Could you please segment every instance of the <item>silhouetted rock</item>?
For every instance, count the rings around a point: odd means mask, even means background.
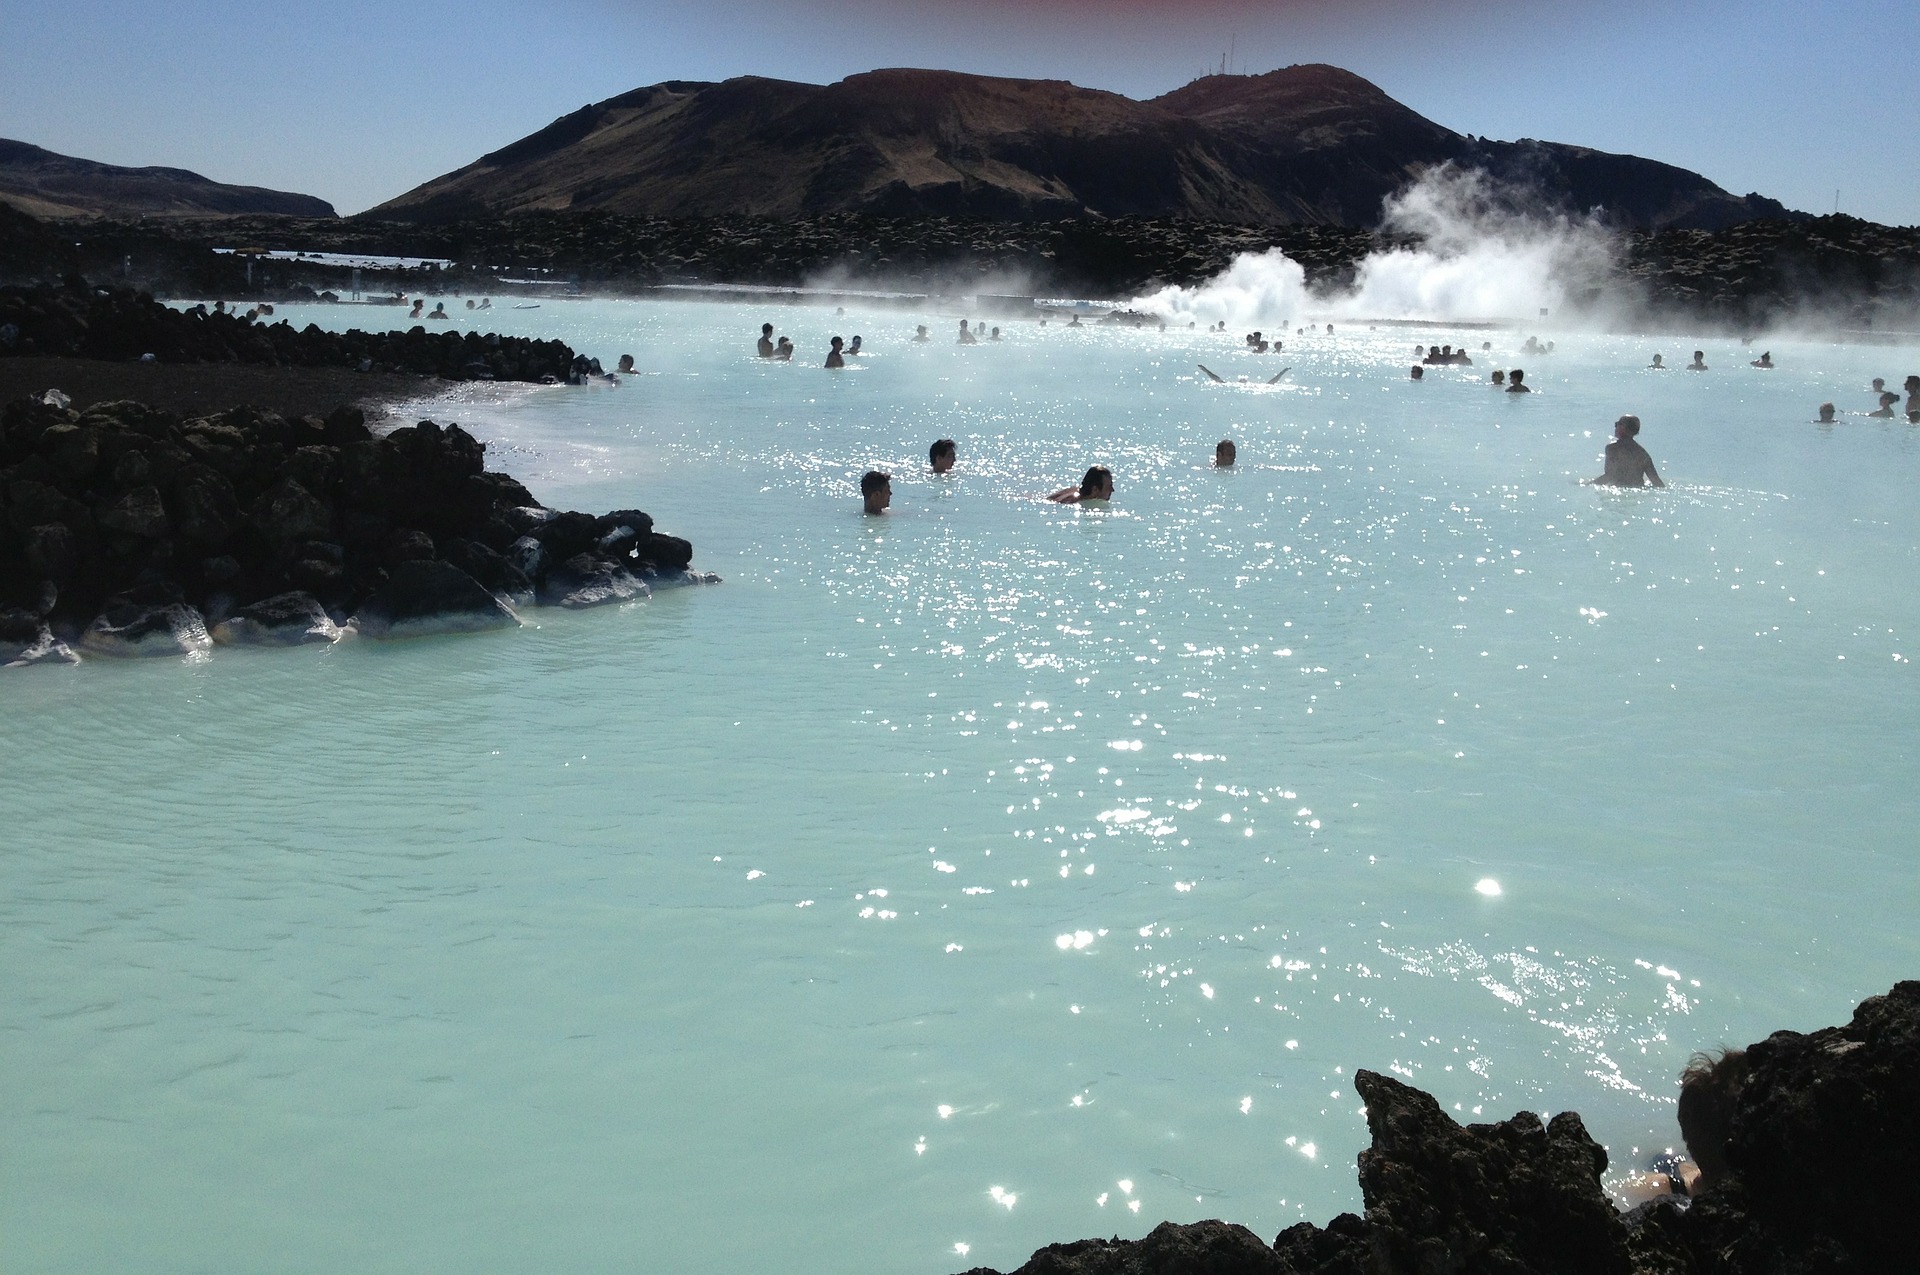
[[[1499,1123],[1459,1126],[1429,1095],[1375,1072],[1356,1073],[1373,1145],[1358,1156],[1365,1217],[1342,1213],[1322,1228],[1305,1222],[1284,1230],[1270,1247],[1226,1222],[1163,1223],[1140,1241],[1086,1240],[1041,1248],[1017,1275],[1599,1275],[1802,1275],[1904,1271],[1914,1266],[1916,1207],[1920,1207],[1920,982],[1905,982],[1859,1005],[1850,1024],[1809,1033],[1779,1032],[1746,1050],[1749,1071],[1733,1107],[1728,1180],[1690,1201],[1668,1198],[1619,1214],[1599,1186],[1607,1158],[1572,1112],[1544,1123],[1529,1111]]]
[[[651,589],[619,564],[594,554],[582,553],[574,556],[550,571],[540,588],[540,600],[546,604],[578,609],[629,601],[650,596]]]

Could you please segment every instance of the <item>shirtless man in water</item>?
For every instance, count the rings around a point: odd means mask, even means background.
[[[1615,422],[1614,440],[1605,447],[1605,473],[1591,481],[1593,485],[1632,487],[1650,486],[1663,489],[1666,485],[1657,473],[1650,455],[1635,439],[1642,425],[1636,415],[1624,415]]]
[[[1107,501],[1111,499],[1114,489],[1114,481],[1110,470],[1104,466],[1093,466],[1087,470],[1079,486],[1064,488],[1046,497],[1050,502],[1066,504],[1078,504],[1093,501]]]
[[[772,358],[775,353],[775,344],[772,338],[774,327],[770,322],[762,325],[761,333],[756,346],[758,356],[762,358]]]

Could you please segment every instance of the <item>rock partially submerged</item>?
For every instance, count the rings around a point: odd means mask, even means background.
[[[283,646],[334,642],[341,634],[341,629],[332,620],[316,598],[302,591],[290,591],[242,608],[212,628],[212,637],[217,644]]]
[[[1690,1203],[1666,1200],[1623,1215],[1614,1210],[1599,1181],[1608,1159],[1572,1112],[1544,1121],[1529,1111],[1494,1124],[1458,1125],[1431,1096],[1386,1076],[1359,1070],[1354,1083],[1365,1102],[1372,1146],[1358,1157],[1365,1216],[1342,1214],[1323,1227],[1301,1222],[1267,1245],[1243,1228],[1214,1220],[1188,1224],[1163,1223],[1142,1240],[1085,1240],[1041,1248],[1015,1275],[1603,1275],[1812,1275],[1816,1272],[1887,1272],[1916,1269],[1915,1217],[1920,1215],[1920,982],[1908,981],[1860,1004],[1849,1024],[1806,1034],[1780,1031],[1747,1050],[1748,1076],[1734,1104],[1726,1180]]]
[[[206,649],[208,642],[274,644],[332,640],[349,616],[366,634],[389,636],[513,627],[518,610],[542,603],[577,608],[644,599],[653,587],[709,579],[689,570],[691,544],[655,531],[650,516],[631,508],[602,515],[545,509],[512,477],[485,469],[485,445],[458,427],[423,421],[376,438],[357,409],[291,420],[245,407],[188,421],[134,402],[99,404],[81,413],[43,396],[16,401],[0,413],[0,608],[13,606],[24,618],[0,650],[0,665],[73,658],[61,637],[99,655],[175,654]],[[219,621],[209,636],[203,615]]]
[[[385,584],[354,614],[353,627],[364,636],[386,639],[484,631],[515,627],[522,623],[516,613],[476,580],[450,563],[430,560],[412,560],[397,567]]]

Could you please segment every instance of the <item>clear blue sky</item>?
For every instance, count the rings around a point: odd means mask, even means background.
[[[1458,131],[1505,139],[1529,136],[1639,154],[1696,170],[1738,194],[1756,190],[1812,212],[1841,210],[1891,224],[1920,224],[1920,85],[1913,76],[1914,0],[1664,4],[1567,5],[1536,1],[1108,0],[603,0],[277,3],[0,0],[0,134],[106,163],[187,167],[219,180],[318,194],[351,214],[515,140],[584,103],[658,81],[756,74],[821,83],[884,65],[1062,79],[1145,98],[1181,85],[1235,49],[1235,68],[1258,72],[1294,62],[1331,62],[1367,77],[1414,110]]]

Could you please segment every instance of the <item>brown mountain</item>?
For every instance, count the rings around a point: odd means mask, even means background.
[[[41,219],[104,217],[117,218],[281,214],[308,217],[334,217],[332,205],[315,197],[260,188],[222,184],[187,170],[161,167],[126,168],[62,155],[25,143],[0,138],[0,200]]]
[[[364,216],[435,221],[529,210],[592,209],[648,216],[756,215],[787,219],[847,211],[883,215],[950,215],[1019,220],[1083,216],[1174,216],[1262,225],[1375,224],[1384,199],[1436,164],[1453,161],[1527,183],[1551,201],[1581,212],[1597,207],[1625,226],[1713,228],[1787,212],[1771,199],[1734,196],[1695,173],[1653,161],[1545,142],[1496,143],[1465,137],[1424,118],[1356,75],[1330,66],[1307,64],[1255,76],[1209,76],[1146,103],[1065,83],[903,69],[866,72],[824,87],[748,76],[719,83],[669,81],[584,107],[531,135],[373,209]]]

